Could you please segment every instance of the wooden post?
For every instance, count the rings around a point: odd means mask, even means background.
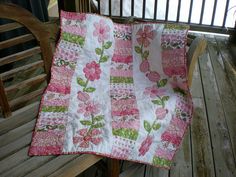
[[[119,160],[113,159],[108,159],[108,177],[119,177],[120,169]]]
[[[2,79],[0,77],[0,104],[2,108],[3,115],[4,117],[8,117],[11,116],[11,112],[7,97],[4,90],[4,87]]]

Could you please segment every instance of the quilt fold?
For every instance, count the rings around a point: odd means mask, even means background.
[[[127,24],[115,24],[108,18],[93,14],[74,13],[61,11],[61,35],[54,54],[51,72],[51,80],[42,97],[39,113],[28,155],[52,155],[86,153],[95,154],[118,159],[127,160],[148,164],[159,167],[170,168],[174,156],[182,141],[184,135],[191,121],[193,105],[187,82],[186,47],[186,38],[188,26],[182,25],[151,23]]]

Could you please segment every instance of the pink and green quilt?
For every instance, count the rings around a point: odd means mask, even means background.
[[[66,12],[61,11],[61,35],[54,54],[50,82],[42,97],[39,114],[34,132],[31,146],[28,155],[51,155],[87,153],[148,164],[159,167],[170,168],[174,156],[191,121],[193,104],[187,84],[186,48],[186,38],[188,27],[183,25],[152,23],[126,24],[115,24],[108,18],[93,14],[85,14]]]

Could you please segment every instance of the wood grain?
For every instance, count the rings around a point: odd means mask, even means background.
[[[0,33],[6,32],[9,31],[23,27],[22,25],[16,22],[11,22],[13,23],[9,23],[2,25],[0,25]]]
[[[36,120],[35,119],[31,121],[10,131],[5,134],[0,136],[0,147],[4,146],[16,140],[22,136],[32,131],[34,128]]]
[[[209,128],[212,140],[212,146],[214,158],[216,176],[227,176],[231,177],[235,176],[236,172],[235,165],[231,143],[225,119],[225,117],[216,81],[215,75],[213,70],[212,65],[208,51],[207,52],[203,59],[199,60],[200,66],[200,72],[202,79],[204,94],[209,124]]]
[[[1,175],[3,177],[25,177],[26,174],[42,165],[46,163],[52,159],[56,157],[54,156],[35,156],[28,159],[17,166],[9,170]]]
[[[214,49],[214,46],[211,42],[208,47],[208,48],[212,64],[216,78],[217,83],[222,104],[228,129],[234,154],[234,159],[236,159],[236,107],[236,96],[234,93],[233,88],[229,79],[228,73],[225,72],[225,67],[224,62],[228,60],[229,60],[229,52],[226,47],[225,42],[225,38],[221,39],[218,37],[216,37],[217,47],[218,51],[221,53],[217,54],[217,50]]]
[[[189,129],[185,136],[181,146],[177,152],[176,151],[176,155],[174,159],[172,167],[170,171],[170,177],[192,177],[192,165],[191,148],[190,132]],[[168,172],[167,169],[166,171]]]
[[[5,88],[5,92],[8,94],[12,92],[17,92],[15,91],[23,89],[28,86],[33,86],[37,84],[42,83],[44,80],[45,82],[46,77],[46,74],[43,74],[36,76],[32,78],[28,79],[13,85],[9,86]]]
[[[7,96],[4,89],[4,85],[1,77],[0,75],[0,104],[3,114],[4,117],[10,117],[12,115],[9,103],[8,102]]]
[[[48,176],[61,168],[66,164],[68,163],[77,157],[79,156],[77,155],[60,155],[39,167],[27,174],[25,177],[43,176]]]
[[[6,157],[16,152],[20,149],[26,146],[31,142],[32,132],[29,133],[23,136],[15,141],[8,144],[0,148],[0,160],[1,160]]]
[[[24,35],[23,35],[13,38],[0,42],[0,50],[14,46],[20,44],[30,41],[34,39],[34,36],[31,34],[26,34]]]
[[[41,52],[41,51],[40,47],[36,46],[37,47],[34,47],[30,49],[26,50],[16,53],[6,56],[7,57],[0,58],[0,66],[4,66],[3,65],[18,61],[28,57],[32,56]]]
[[[49,176],[50,177],[73,177],[81,173],[91,166],[103,158],[98,156],[86,154],[83,154],[78,157],[65,165],[54,173]]]
[[[1,174],[16,166],[20,164],[24,161],[30,158],[27,154],[28,152],[28,147],[28,146],[21,149],[15,153],[9,156],[8,156],[2,160],[0,162],[1,166],[0,164],[0,177],[1,175]]]
[[[2,135],[7,132],[24,124],[32,120],[37,116],[39,107],[39,102],[35,102],[20,109],[12,113],[12,116],[8,119],[4,119],[0,124],[0,135]]]
[[[44,65],[43,61],[36,61],[36,62],[25,65],[11,70],[3,73],[1,74],[0,75],[2,78],[2,80],[5,80],[13,77],[17,74],[21,73],[22,71],[22,73],[27,71],[31,71]]]

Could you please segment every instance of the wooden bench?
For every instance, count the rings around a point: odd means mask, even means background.
[[[39,101],[44,90],[49,80],[52,55],[52,51],[50,45],[50,28],[46,25],[38,20],[29,12],[24,9],[14,5],[4,4],[0,4],[0,18],[9,19],[13,20],[14,22],[0,26],[0,34],[9,31],[15,30],[23,27],[27,28],[29,33],[0,42],[0,51],[7,48],[33,40],[37,40],[37,45],[23,51],[8,55],[0,59],[0,67],[10,66],[10,69],[4,72],[0,71],[0,100],[1,110],[3,115],[0,119],[0,176],[14,177],[27,176],[27,177],[46,176],[64,176],[69,177],[78,175],[91,166],[97,163],[103,158],[98,156],[85,154],[79,155],[42,156],[38,156],[28,157],[28,149],[31,141],[32,131],[34,128],[39,106]],[[189,70],[188,77],[189,84],[191,85],[193,71],[199,55],[202,53],[206,46],[206,41],[197,37],[192,42],[187,54],[188,58],[188,66]],[[119,160],[109,160],[108,176],[117,177],[119,174]]]

